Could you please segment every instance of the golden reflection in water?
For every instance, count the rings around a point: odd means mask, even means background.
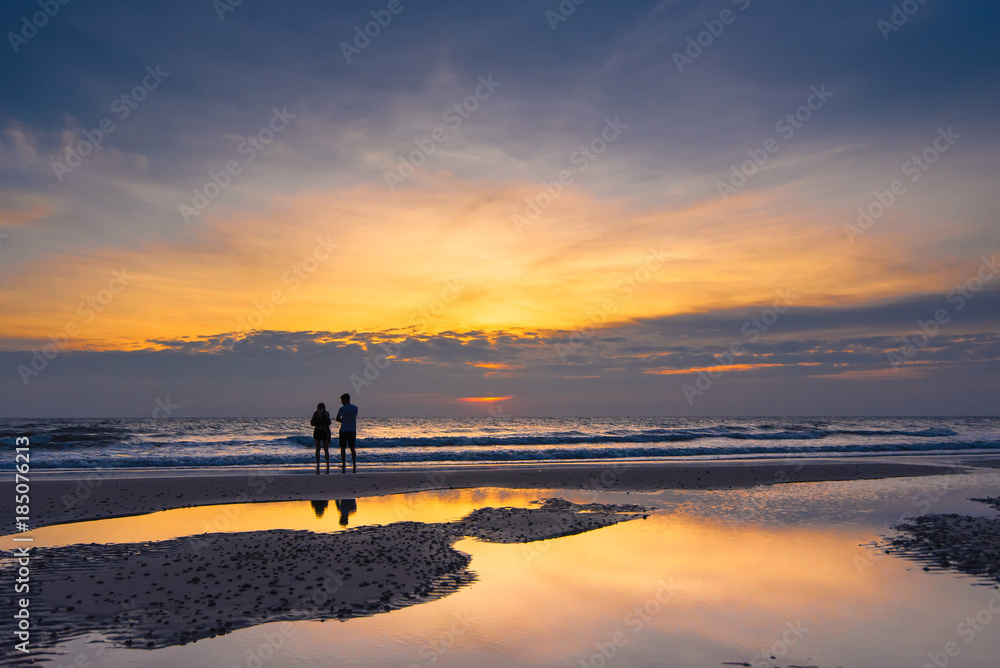
[[[858,549],[853,533],[804,529],[765,530],[656,516],[594,532],[516,548],[516,559],[509,547],[463,541],[458,547],[473,554],[473,566],[482,576],[477,597],[489,609],[520,609],[518,614],[505,617],[515,623],[509,629],[496,629],[498,642],[505,633],[523,633],[524,628],[546,628],[545,641],[559,656],[593,650],[593,644],[580,646],[580,638],[607,640],[617,629],[629,636],[648,628],[708,636],[711,640],[749,646],[759,638],[782,633],[785,622],[801,620],[808,625],[819,614],[870,607],[874,599],[887,593],[860,583],[854,557]]]
[[[722,660],[751,661],[758,650],[794,637],[786,658],[791,662],[843,664],[847,657],[882,656],[926,644],[926,628],[952,629],[966,607],[955,592],[974,598],[967,585],[948,578],[931,578],[903,560],[886,558],[870,561],[870,552],[859,544],[878,538],[875,533],[855,528],[758,528],[748,525],[732,526],[702,519],[656,516],[600,530],[531,545],[498,545],[465,540],[456,547],[473,555],[472,567],[481,577],[477,583],[439,603],[479,621],[463,640],[470,652],[477,646],[488,655],[502,645],[508,662],[527,665],[591,655],[602,642],[606,646],[619,631],[624,642],[619,651],[646,653],[668,647],[674,657],[712,655]],[[927,621],[928,608],[945,623]],[[675,665],[705,665],[695,659]]]
[[[541,496],[533,491],[488,489],[470,489],[431,493],[413,493],[361,498],[354,500],[340,499],[263,503],[232,504],[174,509],[145,515],[51,526],[33,530],[34,547],[51,547],[79,543],[112,543],[158,541],[184,536],[218,532],[233,532],[281,529],[333,532],[361,525],[384,524],[401,521],[442,522],[457,520],[479,507],[504,505],[523,507]],[[11,545],[9,536],[3,538],[4,545]]]
[[[955,636],[955,624],[984,605],[989,592],[947,575],[928,574],[905,560],[877,555],[861,544],[877,539],[881,528],[825,522],[781,524],[728,523],[673,506],[674,511],[573,536],[527,544],[493,544],[466,538],[455,547],[470,554],[479,581],[439,600],[348,622],[299,622],[287,649],[301,665],[320,665],[334,652],[342,664],[466,666],[599,665],[594,653],[613,646],[618,657],[613,665],[717,665],[722,661],[754,661],[755,656],[787,638],[795,638],[776,665],[923,665],[927,651],[936,651]],[[227,532],[279,528],[338,531],[341,514],[331,499],[320,519],[310,501],[174,510],[143,517],[55,527],[33,531],[38,543],[158,540],[207,530],[216,517],[228,518]],[[357,499],[357,512],[349,515],[350,526],[410,520],[437,522],[455,520],[482,506],[523,505],[554,492],[491,490],[457,490],[450,492]],[[259,643],[264,626],[162,653],[163,658],[218,653],[219,662],[247,651],[239,643]],[[989,665],[1000,645],[995,636],[982,634],[954,665]]]
[[[462,665],[452,653],[487,661],[482,665],[575,665],[609,643],[618,632],[624,641],[616,651],[637,656],[668,651],[678,661],[662,665],[714,665],[718,660],[751,661],[760,650],[793,638],[785,659],[791,663],[845,665],[845,657],[891,655],[893,642],[905,647],[920,647],[928,603],[947,621],[964,607],[954,602],[955,580],[935,579],[894,558],[878,559],[859,569],[858,563],[871,555],[860,543],[878,538],[873,532],[851,528],[760,527],[724,524],[699,518],[660,515],[573,536],[523,545],[490,544],[466,538],[455,547],[472,555],[479,582],[441,600],[393,613],[393,634],[411,639],[413,655],[461,619],[471,622],[441,665]],[[352,643],[374,646],[386,629],[374,620],[353,620]],[[331,642],[333,629],[303,624],[302,633],[317,643]]]

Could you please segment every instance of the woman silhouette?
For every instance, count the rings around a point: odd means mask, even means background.
[[[320,402],[312,416],[310,424],[314,427],[314,433],[316,464],[316,474],[320,474],[320,447],[322,446],[325,452],[326,462],[326,474],[330,474],[330,467],[329,448],[331,437],[331,428],[332,420],[330,414],[326,409],[325,404]]]

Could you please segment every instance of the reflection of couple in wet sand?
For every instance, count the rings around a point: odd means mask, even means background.
[[[345,527],[348,525],[350,515],[354,514],[357,510],[357,504],[356,499],[337,499],[334,502],[337,509],[340,514],[339,521],[340,526]],[[329,502],[325,500],[314,500],[310,502],[317,518],[321,518],[324,514]]]
[[[350,403],[350,395],[346,393],[341,396],[342,405],[332,421],[324,403],[318,403],[317,410],[313,413],[310,424],[314,427],[314,433],[316,464],[316,474],[320,474],[320,452],[321,446],[325,452],[326,466],[326,473],[330,474],[330,464],[329,449],[331,438],[331,427],[333,420],[340,422],[339,438],[342,466],[342,473],[346,473],[346,447],[350,448],[353,472],[356,472],[356,421],[358,414],[358,407]]]

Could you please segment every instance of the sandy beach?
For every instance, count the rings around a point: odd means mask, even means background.
[[[612,462],[576,465],[378,469],[360,469],[358,473],[314,475],[311,471],[262,471],[219,473],[205,470],[139,474],[126,472],[36,475],[33,481],[33,526],[131,515],[199,505],[370,496],[407,492],[484,487],[642,491],[673,489],[734,489],[773,484],[937,475],[959,472],[965,469],[951,461],[897,461],[833,458],[792,460],[734,460],[697,463],[681,462],[626,464]],[[0,522],[13,523],[12,507],[0,508]],[[2,483],[0,489],[12,487],[11,483]]]
[[[45,631],[32,639],[41,655],[75,639],[99,637],[111,647],[138,649],[176,648],[257,627],[291,629],[290,623],[331,620],[344,622],[402,610],[450,596],[479,580],[470,555],[454,544],[471,538],[486,544],[542,545],[529,548],[528,561],[545,551],[552,540],[648,519],[663,511],[636,503],[573,502],[553,496],[540,496],[525,507],[493,506],[477,508],[460,519],[448,521],[393,521],[329,533],[277,528],[249,531],[204,533],[196,529],[172,539],[71,544],[31,549],[34,624]],[[826,483],[904,479],[931,481],[936,476],[964,477],[966,473],[995,469],[997,460],[980,459],[966,467],[949,461],[804,460],[489,468],[485,467],[402,470],[363,470],[357,474],[261,471],[225,474],[199,470],[151,477],[132,474],[38,475],[32,482],[36,527],[130,516],[197,506],[372,497],[404,493],[463,489],[560,490],[576,498],[631,491],[641,498],[667,490],[748,493],[755,489],[779,491],[784,485],[805,489]],[[957,535],[964,541],[960,551],[947,553],[962,571],[992,577],[996,575],[997,520],[950,515],[900,527],[902,538],[882,546],[944,568],[950,566],[944,551]],[[17,568],[9,558],[3,569]]]

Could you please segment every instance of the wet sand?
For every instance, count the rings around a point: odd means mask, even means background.
[[[907,557],[925,565],[924,570],[953,570],[970,575],[1000,582],[1000,516],[984,517],[953,514],[929,514],[912,518],[893,527],[899,534],[890,539],[884,547],[887,553]],[[969,500],[981,502],[996,510],[1000,510],[1000,497],[990,498],[975,498]]]
[[[357,473],[316,475],[311,471],[267,471],[218,473],[207,471],[139,473],[34,474],[31,484],[31,527],[68,522],[134,515],[198,505],[360,497],[430,490],[490,487],[611,491],[653,491],[669,489],[736,489],[771,484],[868,479],[962,473],[965,468],[934,462],[894,461],[855,459],[805,459],[801,460],[737,460],[706,462],[631,463],[603,462],[599,464],[498,467],[461,467],[434,469],[362,469]],[[14,526],[13,506],[0,507],[0,525]],[[0,492],[13,496],[13,482],[0,483]]]

